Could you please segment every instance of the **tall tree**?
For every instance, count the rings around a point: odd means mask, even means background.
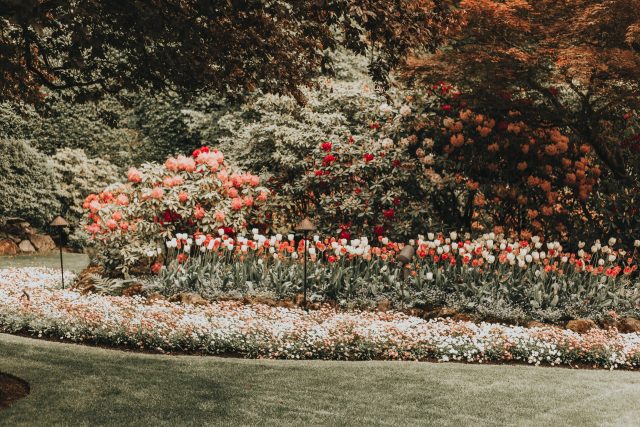
[[[267,92],[293,95],[302,102],[303,96],[300,87],[309,84],[318,71],[331,69],[325,53],[340,44],[359,54],[371,53],[371,73],[380,83],[386,81],[389,70],[400,62],[408,52],[433,49],[441,40],[441,30],[451,18],[446,0],[398,0],[387,2],[372,0],[128,0],[0,0],[0,98],[35,102],[48,90],[71,89],[68,94],[86,96],[129,89],[213,90],[223,95],[232,95],[257,89]]]
[[[606,232],[629,237],[630,230],[640,230],[640,54],[640,0],[462,0],[460,6],[464,19],[451,32],[449,41],[434,54],[415,56],[408,61],[403,76],[418,89],[430,88],[431,111],[437,110],[440,120],[433,123],[443,127],[445,137],[439,149],[455,166],[455,172],[473,181],[468,201],[467,219],[474,217],[472,199],[496,214],[496,223],[518,229],[552,230],[593,231],[599,236]]]

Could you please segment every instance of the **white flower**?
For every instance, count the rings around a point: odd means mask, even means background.
[[[400,109],[399,111],[402,116],[408,116],[411,112],[411,108],[407,105],[403,105]]]
[[[452,240],[457,240],[458,237],[457,232],[453,231],[450,234],[451,241]]]
[[[219,236],[223,236],[224,234],[224,230],[223,228],[219,228],[218,231]]]
[[[608,241],[608,245],[611,246],[615,245],[616,241],[616,238],[611,237]]]
[[[634,247],[638,248],[639,246],[640,248],[640,240],[635,240],[634,243]]]
[[[435,280],[434,279],[434,276],[432,272],[427,272],[426,275],[426,280],[431,281]]]
[[[288,236],[287,236],[289,241],[295,240],[293,239],[295,238],[294,234],[288,234]]]
[[[392,111],[393,113],[393,108],[386,103],[384,103],[380,105],[379,110],[381,114],[386,115],[391,113]]]
[[[427,238],[432,241],[433,241],[435,237],[434,233],[429,232],[427,235]]]

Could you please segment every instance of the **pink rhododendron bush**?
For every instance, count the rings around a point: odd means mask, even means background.
[[[148,272],[150,265],[161,259],[164,239],[172,237],[177,232],[208,232],[222,227],[230,233],[245,230],[248,225],[263,223],[262,209],[270,193],[262,185],[258,176],[238,170],[226,164],[222,152],[203,147],[189,156],[169,157],[164,164],[147,163],[138,168],[130,168],[127,174],[127,183],[110,187],[101,193],[88,195],[82,207],[86,210],[85,229],[89,234],[97,257],[108,270],[128,274],[133,266],[142,267],[142,272]]]
[[[249,306],[234,302],[221,302],[197,305],[174,303],[165,300],[106,296],[94,294],[83,295],[75,291],[57,289],[58,271],[32,268],[0,270],[0,330],[77,342],[123,346],[160,351],[191,351],[212,354],[228,354],[259,358],[363,360],[379,359],[392,360],[425,360],[479,362],[501,362],[514,361],[532,364],[559,365],[586,364],[601,367],[635,369],[640,367],[640,333],[621,334],[614,330],[594,330],[581,334],[555,327],[524,328],[488,323],[477,324],[450,320],[426,320],[393,312],[340,312],[325,306],[307,313],[303,310],[267,306],[258,304]]]

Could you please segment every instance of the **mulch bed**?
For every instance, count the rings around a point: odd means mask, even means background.
[[[5,409],[14,402],[28,395],[30,391],[29,384],[25,381],[12,375],[0,372],[0,410]]]

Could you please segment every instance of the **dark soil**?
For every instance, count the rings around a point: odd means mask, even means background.
[[[29,384],[25,381],[12,375],[0,372],[0,410],[5,409],[14,402],[28,395],[30,391]]]

